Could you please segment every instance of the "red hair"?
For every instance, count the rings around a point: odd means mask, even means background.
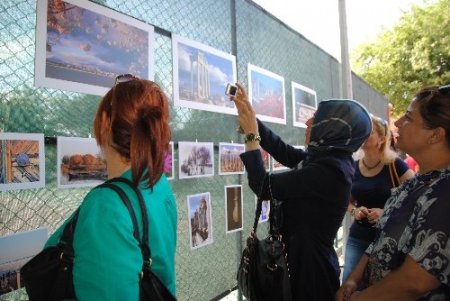
[[[164,159],[171,137],[171,131],[169,125],[169,106],[167,97],[159,86],[151,81],[137,79],[115,85],[102,99],[97,110],[94,122],[94,130],[97,142],[100,147],[108,145],[115,149],[119,154],[130,162],[133,182],[137,185],[143,180],[147,180],[150,188],[159,180],[163,172]]]

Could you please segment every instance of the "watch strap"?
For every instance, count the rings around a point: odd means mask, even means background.
[[[244,141],[245,143],[250,142],[257,141],[261,141],[261,138],[259,134],[251,133],[249,133],[245,135]]]

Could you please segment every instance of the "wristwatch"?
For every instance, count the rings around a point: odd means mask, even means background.
[[[245,135],[244,141],[245,143],[255,141],[261,141],[261,136],[260,138],[259,134],[249,133]]]

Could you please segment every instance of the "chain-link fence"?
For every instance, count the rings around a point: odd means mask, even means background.
[[[247,65],[250,63],[284,76],[285,82],[287,125],[268,124],[288,142],[297,145],[303,144],[303,130],[292,126],[292,114],[290,82],[294,81],[317,91],[318,100],[340,97],[339,63],[332,57],[250,1],[244,0],[97,0],[96,3],[155,26],[155,81],[161,85],[169,97],[173,95],[171,34],[175,33],[223,51],[236,55],[238,80],[247,85]],[[56,182],[56,146],[52,137],[59,136],[87,137],[91,134],[94,113],[100,98],[96,96],[34,86],[35,37],[37,1],[33,0],[2,0],[0,4],[0,128],[5,132],[44,133],[46,138],[45,149],[45,187],[40,189],[29,189],[0,192],[0,237],[44,226],[52,233],[82,201],[89,189],[58,189]],[[179,221],[176,263],[177,295],[180,300],[210,300],[236,286],[235,276],[242,247],[242,239],[250,232],[254,211],[254,196],[246,184],[245,176],[238,175],[219,176],[216,169],[214,177],[178,180],[177,173],[171,183],[177,199]],[[236,131],[236,116],[171,106],[173,138],[176,147],[178,141],[201,141],[214,142],[215,146],[220,142],[238,142],[242,139]],[[189,241],[187,195],[211,192],[214,243],[205,247],[191,251]],[[225,220],[224,185],[243,184],[244,194],[244,231],[229,234],[225,232]],[[386,100],[358,77],[353,76],[355,98],[365,104],[374,114],[385,116]],[[14,293],[0,296],[0,300],[26,300],[26,294],[22,289]],[[175,166],[178,166],[178,154],[175,146]],[[218,166],[218,155],[215,147],[215,166]]]

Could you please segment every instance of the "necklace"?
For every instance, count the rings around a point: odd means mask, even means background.
[[[381,160],[377,160],[379,161],[374,165],[372,166],[368,166],[365,162],[363,158],[362,161],[361,159],[363,165],[367,170],[371,170],[377,167],[381,162]]]

